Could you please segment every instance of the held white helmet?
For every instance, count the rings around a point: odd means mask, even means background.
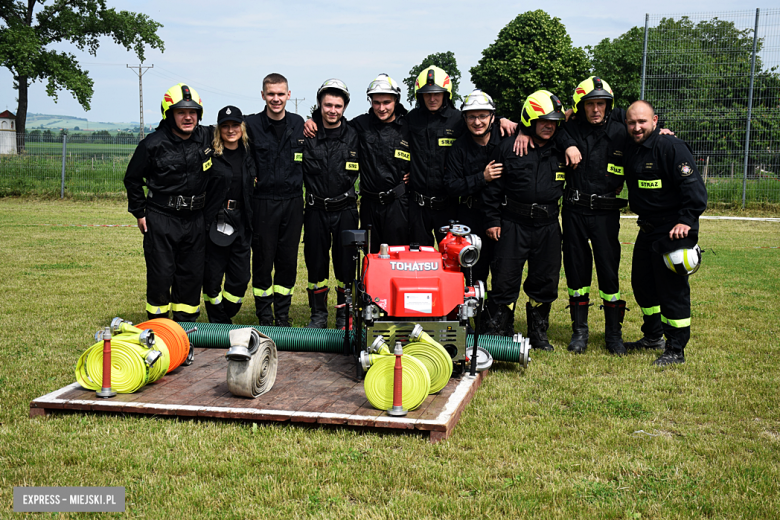
[[[701,262],[701,258],[702,252],[698,244],[691,248],[679,249],[663,254],[663,259],[666,267],[676,274],[683,275],[689,275],[693,274],[699,269]]]
[[[369,102],[373,101],[370,97],[374,94],[388,94],[396,96],[396,101],[400,103],[401,95],[401,91],[400,87],[389,75],[382,73],[377,76],[369,85],[367,91],[367,97]]]

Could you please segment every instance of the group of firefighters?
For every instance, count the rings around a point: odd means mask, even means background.
[[[584,354],[588,341],[588,313],[594,260],[604,312],[606,349],[619,356],[633,349],[663,349],[656,365],[684,362],[684,349],[690,337],[690,292],[687,266],[671,266],[663,260],[673,250],[693,255],[698,233],[698,218],[706,208],[706,189],[685,142],[662,133],[651,104],[638,100],[626,110],[615,108],[613,92],[605,80],[592,76],[577,85],[569,113],[555,94],[541,89],[525,99],[519,124],[498,117],[492,97],[477,89],[466,96],[459,110],[453,105],[451,80],[445,71],[432,65],[421,72],[415,83],[416,107],[409,111],[402,105],[400,85],[383,73],[368,85],[369,112],[348,121],[342,116],[351,99],[347,86],[337,78],[325,81],[317,92],[317,107],[308,122],[285,109],[291,93],[285,76],[270,73],[263,81],[264,111],[246,116],[234,105],[219,110],[216,127],[202,126],[203,106],[195,90],[181,83],[165,92],[160,126],[137,146],[125,176],[129,207],[144,235],[148,318],[172,316],[175,321],[196,321],[199,312],[201,287],[209,322],[228,323],[238,313],[250,279],[260,325],[292,326],[289,316],[302,229],[311,316],[308,327],[326,328],[328,319],[329,263],[331,256],[337,285],[336,328],[344,328],[347,322],[345,286],[352,280],[351,252],[341,244],[343,230],[371,227],[370,252],[377,252],[380,245],[434,245],[443,238],[440,229],[457,220],[482,237],[480,261],[468,273],[475,280],[493,279],[480,329],[487,334],[512,335],[524,266],[529,267],[525,281],[527,334],[534,349],[554,350],[547,337],[551,304],[557,299],[562,250],[573,330],[568,350]],[[632,287],[644,320],[641,340],[624,344],[621,329],[626,306],[618,285],[620,209],[629,203],[640,219],[632,264]],[[630,200],[616,197],[626,184]]]

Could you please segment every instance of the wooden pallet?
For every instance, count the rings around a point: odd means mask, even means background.
[[[374,409],[366,399],[362,381],[356,380],[354,363],[351,357],[333,354],[280,352],[276,381],[271,391],[255,399],[232,396],[227,387],[225,349],[195,349],[194,365],[178,368],[160,380],[144,387],[134,394],[121,394],[109,399],[98,398],[94,391],[86,390],[76,382],[30,402],[30,416],[34,417],[57,412],[77,411],[246,420],[261,422],[285,422],[314,425],[336,425],[361,429],[378,429],[400,433],[424,433],[434,443],[449,437],[486,373],[479,373],[476,378],[454,376],[445,388],[435,395],[429,395],[421,406],[404,417],[389,417],[386,412]]]

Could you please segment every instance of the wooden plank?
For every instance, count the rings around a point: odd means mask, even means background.
[[[178,368],[159,381],[146,386],[134,394],[121,394],[109,399],[98,398],[94,391],[87,390],[74,383],[30,402],[30,417],[36,417],[65,409],[70,410],[132,413],[150,415],[215,418],[269,422],[288,422],[317,425],[333,425],[401,432],[418,432],[428,435],[432,443],[449,438],[463,411],[486,374],[480,374],[476,379],[454,378],[438,394],[428,396],[420,407],[403,417],[391,417],[383,410],[375,410],[366,399],[362,381],[357,381],[352,357],[319,353],[299,353],[281,352],[276,381],[272,389],[256,399],[233,396],[227,389],[226,376],[227,361],[224,357],[225,349],[197,349],[193,366]]]

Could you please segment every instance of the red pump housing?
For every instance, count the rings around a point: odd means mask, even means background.
[[[400,318],[435,318],[447,316],[464,303],[464,277],[457,262],[457,253],[454,254],[455,262],[445,261],[444,256],[432,247],[422,246],[414,250],[407,246],[389,246],[387,255],[369,254],[364,258],[365,288],[374,303],[390,316]]]

